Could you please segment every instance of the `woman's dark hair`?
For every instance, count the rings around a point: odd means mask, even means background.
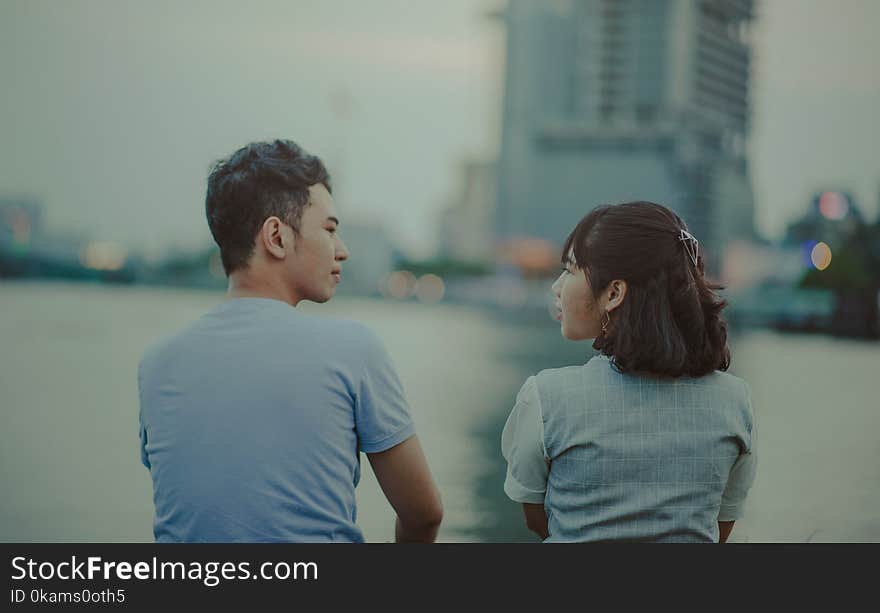
[[[730,354],[727,345],[727,326],[720,313],[727,304],[713,292],[722,288],[704,279],[704,263],[702,257],[694,258],[696,245],[681,233],[688,230],[681,218],[666,207],[650,202],[632,202],[598,207],[583,218],[567,238],[563,251],[563,263],[572,260],[586,275],[596,299],[613,279],[627,281],[627,291],[623,302],[612,312],[607,331],[596,338],[593,347],[611,359],[620,372],[644,372],[671,377],[700,376],[730,367]]]
[[[208,178],[205,206],[209,228],[220,249],[221,260],[226,274],[246,266],[253,252],[256,233],[269,216],[277,216],[298,232],[303,211],[309,203],[309,187],[321,183],[331,192],[329,174],[320,159],[307,153],[291,140],[276,140],[271,142],[255,142],[241,148],[228,157],[213,164]]]

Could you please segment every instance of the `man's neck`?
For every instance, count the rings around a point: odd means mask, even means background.
[[[264,298],[278,300],[296,307],[300,300],[290,289],[279,283],[257,278],[252,274],[242,271],[238,271],[230,274],[227,291],[227,298]]]

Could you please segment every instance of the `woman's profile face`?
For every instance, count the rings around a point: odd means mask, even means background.
[[[564,269],[553,285],[552,290],[556,300],[557,319],[561,324],[561,333],[567,340],[581,340],[597,338],[601,330],[600,310],[584,271],[574,264],[573,258],[569,257]]]

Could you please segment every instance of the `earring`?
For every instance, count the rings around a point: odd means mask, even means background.
[[[601,327],[603,335],[607,334],[607,329],[610,322],[610,315],[608,311],[604,311],[603,314]]]

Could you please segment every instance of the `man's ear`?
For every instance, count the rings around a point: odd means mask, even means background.
[[[613,280],[609,285],[607,291],[607,299],[606,310],[610,312],[619,307],[625,298],[628,288],[627,282],[623,280]]]
[[[293,249],[293,238],[292,233],[286,231],[287,229],[286,225],[276,216],[271,216],[266,219],[261,227],[258,237],[259,241],[268,255],[282,260],[288,252]]]

